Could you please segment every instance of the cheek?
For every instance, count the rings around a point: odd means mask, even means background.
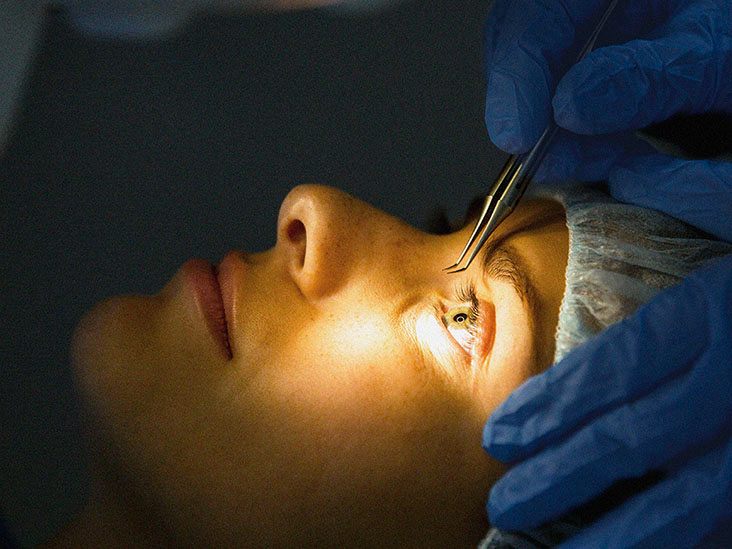
[[[266,358],[268,367],[259,369],[255,381],[267,387],[256,387],[256,392],[273,417],[281,417],[282,425],[297,425],[289,433],[313,433],[312,442],[333,444],[334,450],[351,439],[375,437],[386,418],[405,413],[409,408],[406,403],[426,400],[429,390],[425,377],[420,378],[413,362],[378,320],[363,315],[346,317],[336,315],[309,324],[274,355]],[[254,385],[247,392],[253,394]]]
[[[374,537],[404,531],[405,508],[414,524],[439,524],[443,531],[482,520],[484,498],[494,471],[479,443],[483,419],[465,395],[422,367],[394,337],[394,332],[376,317],[339,314],[322,318],[256,347],[222,370],[203,363],[195,333],[180,332],[185,322],[172,304],[154,298],[126,297],[104,301],[83,317],[72,339],[72,358],[84,399],[92,404],[98,423],[99,443],[113,449],[107,465],[124,469],[157,509],[179,509],[171,520],[185,525],[220,523],[220,517],[233,517],[221,531],[233,531],[231,527],[296,536],[303,528],[340,534],[344,542],[375,527]],[[435,501],[443,511],[435,518]],[[165,329],[176,324],[178,333]]]
[[[364,340],[356,340],[336,353],[337,347],[327,347],[322,336],[319,345],[313,345],[313,337],[303,337],[247,387],[247,400],[255,398],[256,414],[243,419],[248,439],[256,448],[258,464],[251,474],[273,505],[278,501],[297,501],[302,513],[315,513],[307,520],[322,520],[323,509],[327,507],[329,520],[352,523],[354,515],[367,517],[384,526],[408,509],[413,513],[434,514],[434,501],[451,500],[445,517],[456,521],[455,513],[483,516],[483,502],[492,467],[480,446],[481,418],[465,395],[444,384],[442,378],[420,368],[414,359],[388,340],[378,338],[378,345],[368,346]],[[414,501],[425,502],[426,507],[415,506]],[[321,335],[329,332],[322,326]]]

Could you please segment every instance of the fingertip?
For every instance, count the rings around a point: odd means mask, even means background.
[[[492,416],[488,418],[488,419],[484,425],[482,433],[482,446],[485,451],[490,453],[491,448],[494,442],[494,428],[492,418]]]
[[[504,530],[513,530],[519,528],[511,518],[510,508],[507,508],[505,500],[503,496],[502,484],[500,480],[490,489],[489,497],[486,506],[490,524],[495,527]]]
[[[556,89],[555,94],[552,100],[552,105],[555,121],[557,125],[569,131],[583,135],[587,134],[588,126],[582,114],[577,108],[573,89],[566,83],[566,78],[561,80]]]
[[[513,125],[510,121],[494,119],[489,120],[488,116],[486,116],[486,124],[489,136],[492,142],[500,149],[510,154],[521,154],[525,152],[529,149],[517,134]]]
[[[518,455],[519,447],[516,443],[516,437],[519,433],[514,427],[497,424],[489,418],[483,429],[482,444],[483,449],[496,460],[505,463],[515,460]]]
[[[511,154],[522,154],[529,150],[538,139],[546,124],[547,114],[543,114],[534,106],[541,101],[541,97],[528,99],[522,91],[522,86],[511,76],[504,73],[498,68],[494,68],[489,77],[485,111],[485,122],[490,138],[499,148]]]
[[[533,515],[534,507],[522,498],[526,496],[514,485],[506,482],[505,477],[497,482],[491,489],[486,507],[490,524],[500,530],[513,531],[534,527],[537,521]]]
[[[589,63],[581,62],[569,70],[557,85],[552,102],[552,106],[556,123],[561,127],[579,135],[592,135],[616,130],[611,130],[606,119],[607,109],[603,107],[603,101],[609,100],[606,80],[598,77]]]

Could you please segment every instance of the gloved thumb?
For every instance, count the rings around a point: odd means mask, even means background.
[[[598,134],[639,129],[668,118],[677,113],[695,113],[731,109],[732,102],[732,37],[728,26],[732,24],[729,11],[720,9],[721,2],[694,2],[679,11],[663,30],[664,34],[653,40],[634,40],[624,44],[600,48],[569,70],[558,84],[553,101],[555,119],[558,125],[578,134]]]

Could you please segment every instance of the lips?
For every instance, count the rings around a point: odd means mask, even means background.
[[[209,331],[227,360],[231,359],[233,355],[230,342],[229,328],[220,280],[225,274],[224,263],[218,268],[207,261],[200,259],[191,259],[182,266],[183,271],[192,291],[197,309],[205,319]],[[229,288],[232,287],[228,279],[226,283]]]
[[[247,273],[247,260],[245,254],[235,250],[228,252],[218,267],[218,278],[228,329],[231,354],[235,354],[237,349],[236,340],[236,336],[239,332],[237,321],[238,314],[237,307],[239,300],[237,299],[238,291],[241,287]]]

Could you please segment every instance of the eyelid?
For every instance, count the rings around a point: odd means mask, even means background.
[[[470,281],[459,286],[460,291],[456,292],[461,302],[471,304],[472,299],[479,311],[476,320],[474,340],[472,349],[468,352],[456,341],[448,331],[448,335],[452,340],[467,356],[473,373],[478,369],[483,367],[489,360],[496,335],[495,314],[495,307],[491,301],[482,296],[478,288],[487,289],[486,279],[480,278],[478,282]]]
[[[465,358],[461,358],[437,313],[441,308],[440,302],[424,304],[413,311],[412,324],[414,339],[420,352],[431,356],[433,360],[429,361],[441,372],[452,379],[464,369]]]
[[[459,305],[453,295],[449,297],[443,294],[436,294],[424,299],[416,299],[409,308],[409,312],[401,317],[404,332],[414,345],[415,352],[421,357],[425,365],[430,366],[440,373],[453,380],[470,376],[476,369],[481,367],[485,359],[480,360],[481,364],[453,338],[442,321],[442,317],[446,311],[448,304]],[[488,304],[491,311],[490,303],[484,303],[481,299],[481,306]],[[481,343],[481,349],[486,343]]]
[[[470,353],[461,346],[448,330],[443,321],[443,316],[449,311],[444,311],[443,307],[435,305],[434,308],[435,317],[441,328],[444,337],[448,340],[450,345],[454,348],[456,353],[463,355],[463,359],[470,359]]]

